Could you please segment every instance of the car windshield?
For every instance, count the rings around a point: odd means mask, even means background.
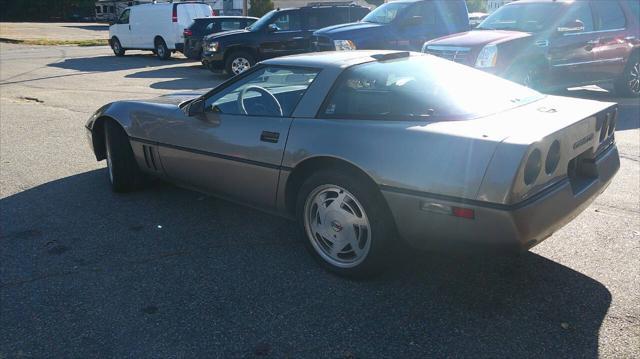
[[[377,61],[354,66],[344,72],[321,113],[330,117],[390,120],[406,120],[426,118],[437,120],[458,119],[470,119],[496,113],[541,99],[543,95],[535,91],[517,84],[469,67],[428,55],[423,55],[382,62]]]
[[[387,3],[377,8],[364,17],[361,21],[382,24],[387,24],[392,22],[402,11],[404,9],[410,5],[410,3]]]
[[[277,12],[276,10],[272,10],[260,18],[250,26],[247,27],[247,30],[253,31],[257,31],[261,30],[267,26],[272,20],[276,14]]]
[[[501,7],[483,21],[476,29],[479,30],[512,30],[526,32],[539,32],[549,28],[553,23],[555,16],[558,12],[560,4],[550,3],[538,3],[518,4],[514,3]]]

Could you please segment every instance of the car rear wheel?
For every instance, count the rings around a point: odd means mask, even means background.
[[[255,65],[255,60],[252,55],[245,51],[236,51],[231,54],[227,59],[225,64],[225,68],[227,73],[234,76],[242,73],[246,71]]]
[[[119,125],[112,121],[105,122],[105,144],[108,179],[114,192],[129,192],[140,188],[144,182],[144,175],[140,170],[135,160],[133,152],[128,137],[124,131]]]
[[[632,97],[640,97],[640,55],[636,53],[634,56],[630,57],[626,66],[624,72],[620,78],[615,82],[615,87],[616,93],[623,96]]]
[[[171,55],[171,53],[168,48],[165,42],[162,38],[158,38],[155,42],[155,53],[158,58],[162,60],[164,60],[168,59]]]
[[[122,48],[122,46],[118,39],[119,38],[114,37],[111,41],[111,47],[115,55],[119,57],[125,55],[125,52],[126,50]]]
[[[380,193],[364,185],[362,181],[338,171],[326,170],[311,175],[302,185],[297,200],[297,214],[304,233],[307,248],[323,267],[336,274],[351,277],[366,277],[378,273],[386,267],[390,258],[388,250],[394,233],[392,221]]]

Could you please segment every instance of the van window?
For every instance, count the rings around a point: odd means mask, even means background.
[[[129,18],[130,10],[128,9],[126,9],[121,15],[117,22],[119,24],[129,24]]]
[[[595,14],[596,30],[609,30],[625,28],[626,23],[624,15],[618,1],[613,1],[601,2],[597,1],[592,3]]]

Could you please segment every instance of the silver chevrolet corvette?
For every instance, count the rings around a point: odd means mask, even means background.
[[[455,243],[494,245],[526,250],[544,240],[583,211],[608,185],[619,168],[619,158],[614,136],[617,114],[617,104],[545,95],[497,77],[426,54],[386,51],[356,51],[299,55],[268,60],[200,96],[190,95],[167,96],[146,101],[118,101],[101,107],[86,124],[89,140],[97,160],[106,159],[111,187],[119,193],[141,188],[149,177],[157,177],[183,186],[240,202],[299,221],[310,252],[328,269],[342,275],[364,276],[384,268],[391,250],[401,239],[418,248],[438,248]]]

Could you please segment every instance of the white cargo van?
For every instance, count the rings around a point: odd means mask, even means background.
[[[173,3],[154,3],[131,6],[124,10],[116,22],[109,28],[109,42],[116,56],[124,56],[126,49],[153,50],[160,59],[168,59],[173,51],[183,51],[184,42],[183,31],[190,26],[194,18],[212,16],[212,9],[208,4],[193,2],[175,2]]]

